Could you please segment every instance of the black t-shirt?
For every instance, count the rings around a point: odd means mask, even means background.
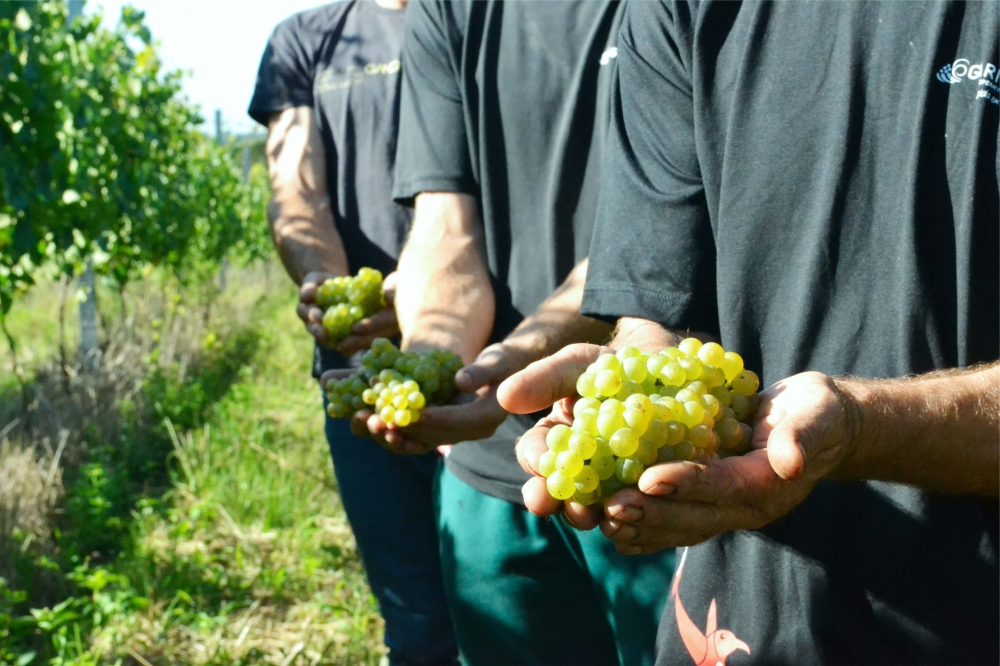
[[[995,360],[1000,354],[998,131],[1000,3],[953,4],[885,2],[759,3],[630,3],[623,22],[598,216],[583,310],[603,316],[643,316],[671,327],[715,332],[769,383],[805,370],[883,378]],[[658,637],[658,664],[793,664],[998,663],[1000,637],[997,500],[937,495],[894,483],[825,483],[791,514],[761,531],[730,533],[688,550],[678,590],[683,614],[669,602]]]
[[[262,58],[248,114],[266,127],[270,114],[297,106],[313,108],[326,153],[328,192],[336,226],[345,248],[351,274],[363,267],[376,268],[386,274],[394,270],[408,231],[412,210],[394,203],[391,195],[399,112],[400,73],[405,11],[383,8],[371,0],[345,0],[296,14],[278,25],[271,37]],[[344,367],[344,359],[335,351],[317,348],[324,367]]]
[[[409,202],[422,191],[464,192],[478,197],[485,233],[488,264],[498,307],[490,341],[501,341],[557,287],[588,251],[597,198],[600,158],[606,127],[619,2],[605,0],[588,2],[466,2],[424,1],[412,4],[408,11],[404,57],[403,95],[394,194],[400,202]],[[520,489],[527,477],[516,461],[512,444],[533,422],[532,417],[510,416],[491,438],[454,447],[447,460],[448,468],[468,484],[493,496],[521,503]]]

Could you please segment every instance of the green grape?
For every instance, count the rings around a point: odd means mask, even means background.
[[[632,358],[640,358],[642,353],[636,346],[627,346],[619,350],[615,354],[619,360],[623,362],[627,359]]]
[[[712,441],[712,431],[704,425],[696,425],[689,430],[689,438],[693,445],[698,448],[705,448],[709,446]]]
[[[681,390],[680,386],[663,386],[658,389],[659,395],[666,397],[675,397],[678,391]]]
[[[704,395],[708,393],[709,389],[706,383],[700,380],[696,380],[689,383],[685,388],[687,390],[692,391],[700,395]]]
[[[741,373],[731,380],[730,384],[735,392],[744,396],[749,396],[755,394],[759,387],[759,380],[757,376],[753,371],[744,369]]]
[[[660,353],[667,357],[669,361],[674,362],[678,361],[687,355],[676,347],[668,347],[660,351]]]
[[[666,405],[662,404],[659,400],[662,396],[656,395],[657,400],[653,402],[653,419],[665,422],[671,419],[670,411]]]
[[[569,477],[575,477],[578,472],[582,469],[584,461],[577,451],[568,449],[557,454],[556,461],[556,470],[562,473]]]
[[[598,425],[598,416],[591,412],[587,412],[582,414],[574,420],[572,428],[574,431],[588,434],[595,437],[599,434]]]
[[[632,407],[637,408],[646,413],[651,414],[653,410],[653,403],[649,396],[644,394],[637,394],[629,397],[624,403],[626,408]]]
[[[731,404],[730,406],[734,414],[734,417],[739,421],[746,419],[750,413],[750,405],[748,399],[740,393],[733,392],[731,398]]]
[[[603,481],[613,476],[616,468],[616,462],[613,456],[609,453],[608,455],[596,456],[589,463],[591,468],[597,473],[600,480]]]
[[[623,414],[625,410],[625,406],[623,402],[614,398],[610,398],[602,403],[599,411],[600,413],[611,412],[619,415]]]
[[[394,420],[395,424],[401,427],[404,427],[410,424],[411,420],[411,415],[409,410],[405,408],[398,408],[395,413]]]
[[[562,424],[557,424],[550,429],[546,436],[546,443],[550,451],[559,452],[567,450],[569,440],[573,433],[569,426]]]
[[[538,471],[542,476],[547,477],[551,476],[556,470],[556,459],[557,453],[551,450],[543,452],[539,458],[537,466]]]
[[[623,418],[627,426],[635,432],[637,436],[642,436],[646,431],[648,424],[651,419],[650,415],[638,408],[630,407],[624,411]]]
[[[675,460],[682,461],[688,461],[693,460],[695,450],[696,450],[693,444],[690,440],[684,440],[672,448]]]
[[[722,407],[718,399],[714,396],[710,394],[706,394],[701,396],[700,402],[707,413],[708,413],[714,418],[718,415]]]
[[[616,477],[626,485],[633,485],[637,483],[645,468],[643,464],[633,458],[619,458],[616,464]]]
[[[729,407],[724,407],[721,413],[721,417],[727,417],[735,419],[735,414],[733,410]]]
[[[577,453],[583,460],[590,459],[596,453],[597,447],[597,443],[594,437],[586,433],[575,432],[570,437],[568,443],[568,449]]]
[[[660,420],[654,419],[649,421],[646,431],[642,437],[652,443],[655,448],[660,448],[668,444],[669,440],[669,431],[666,423]]]
[[[667,446],[665,446],[657,450],[657,456],[654,464],[659,464],[673,461],[675,458],[674,448]]]
[[[681,390],[676,394],[675,399],[682,404],[685,403],[700,400],[700,394],[695,391],[686,388]]]
[[[415,390],[408,394],[407,399],[410,407],[420,410],[426,406],[426,399],[424,395],[417,390]]]
[[[574,494],[572,498],[574,502],[576,502],[584,506],[589,506],[595,503],[601,499],[600,486],[594,490],[588,493],[584,493],[578,490]]]
[[[623,401],[633,395],[642,393],[642,385],[632,380],[627,380],[623,382],[621,387],[614,397],[619,401]]]
[[[659,377],[663,371],[664,367],[671,361],[662,353],[651,355],[646,364],[648,374],[654,377]]]
[[[572,478],[557,470],[550,475],[546,481],[546,486],[549,493],[553,498],[560,500],[570,499],[577,489]]]
[[[574,406],[573,411],[574,418],[575,417],[579,416],[582,412],[591,410],[595,411],[599,411],[602,404],[600,400],[592,397],[585,397],[578,400]]]
[[[409,403],[405,394],[398,394],[393,397],[392,405],[398,410],[404,410],[409,407]]]
[[[420,363],[413,369],[413,379],[419,383],[423,383],[437,375],[437,369],[431,365],[426,363]]]
[[[621,369],[621,363],[619,358],[613,354],[602,354],[593,365],[596,372],[607,370],[612,370],[617,374]]]
[[[676,386],[681,386],[687,380],[687,376],[683,367],[678,363],[673,361],[666,364],[659,376],[665,385]]]
[[[627,379],[639,383],[645,380],[648,373],[646,366],[639,357],[631,357],[626,359],[622,362],[623,372]]]
[[[682,402],[675,398],[665,396],[660,399],[660,404],[664,405],[668,410],[669,416],[668,420],[680,421],[684,413],[683,402]]]
[[[653,465],[657,457],[657,447],[651,442],[644,438],[640,438],[638,446],[633,456],[634,458],[645,466]]]
[[[760,399],[759,394],[755,393],[747,396],[749,412],[749,415],[755,414],[758,408],[760,403]]]
[[[415,423],[420,420],[422,411],[418,409],[412,409],[412,408],[408,410],[410,415],[410,422],[411,424]]]
[[[577,490],[583,493],[588,493],[597,489],[600,482],[599,474],[589,466],[584,465],[576,475],[574,479]]]
[[[387,405],[381,409],[379,413],[381,420],[387,424],[393,424],[394,422],[396,411],[391,405]]]
[[[370,350],[373,353],[377,354],[394,348],[394,346],[389,339],[382,337],[378,337],[373,340]]]
[[[720,402],[723,407],[728,407],[731,405],[732,397],[731,392],[723,386],[711,388],[710,394],[716,398]]]
[[[441,386],[439,379],[436,377],[432,377],[423,382],[422,387],[428,395],[432,395],[436,393],[440,390]]]
[[[686,355],[690,357],[697,355],[702,345],[701,341],[692,337],[688,337],[681,341],[677,346],[678,349]]]
[[[419,391],[420,388],[417,382],[412,379],[408,379],[402,382],[402,386],[406,394]]]
[[[612,411],[607,411],[600,414],[597,419],[597,427],[599,435],[610,441],[610,440],[615,433],[620,429],[624,427],[624,419],[618,414]]]
[[[609,440],[609,445],[614,455],[620,458],[630,456],[635,452],[638,446],[639,440],[638,436],[629,428],[619,428]]]
[[[752,430],[749,425],[744,423],[740,423],[742,434],[741,441],[739,447],[742,449],[749,449],[752,441]]]
[[[701,376],[702,370],[702,365],[700,361],[697,357],[689,357],[680,360],[678,364],[684,371],[686,381],[690,382],[696,380]]]
[[[365,408],[367,404],[360,395],[353,395],[351,399],[350,405],[352,411],[357,411],[361,410]]]
[[[683,413],[680,420],[682,423],[690,428],[701,423],[705,411],[700,402],[692,401],[683,403]]]
[[[613,396],[620,390],[623,382],[617,370],[609,369],[604,369],[597,373],[593,384],[601,396]],[[608,357],[615,358],[613,355]]]
[[[724,385],[726,381],[725,375],[720,368],[703,364],[703,370],[702,375],[699,381],[703,381],[708,386],[710,390]]]
[[[724,356],[724,360],[721,367],[725,375],[726,381],[731,381],[743,371],[744,367],[744,363],[742,358],[737,352],[726,352]]]
[[[717,367],[721,367],[725,360],[725,351],[722,346],[714,342],[708,342],[701,346],[697,353],[698,358],[705,364]]]

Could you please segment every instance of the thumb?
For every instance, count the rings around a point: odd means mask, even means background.
[[[576,383],[580,374],[604,352],[614,352],[609,348],[591,344],[571,344],[551,356],[533,363],[506,379],[498,389],[498,401],[507,411],[517,414],[527,414],[547,408],[562,398],[576,396]]]
[[[491,346],[482,351],[472,363],[459,370],[455,376],[455,384],[462,393],[472,393],[484,386],[497,383],[509,376],[508,361],[506,354],[496,346]]]
[[[793,417],[785,417],[771,432],[767,440],[767,453],[770,464],[778,476],[787,481],[795,479],[802,475],[806,467],[807,459],[808,443],[812,435],[812,428],[810,423],[804,419]]]

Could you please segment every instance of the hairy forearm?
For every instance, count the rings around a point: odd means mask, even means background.
[[[335,226],[326,181],[325,151],[311,111],[308,107],[295,107],[274,115],[269,124],[269,133],[266,147],[272,197],[268,207],[268,215],[272,238],[285,269],[296,284],[300,284],[304,276],[312,272],[323,272],[339,275],[347,274],[348,266],[344,246]]]
[[[404,349],[443,348],[456,352],[469,364],[488,342],[494,321],[495,300],[481,248],[482,228],[475,199],[469,195],[431,192],[417,196],[414,220],[410,235],[398,264],[398,284],[395,302]]]
[[[312,272],[323,272],[335,275],[345,275],[349,272],[346,254],[341,239],[334,226],[332,215],[328,207],[310,207],[302,202],[289,202],[286,198],[284,207],[273,199],[268,211],[272,238],[278,254],[287,273],[296,284],[300,284],[304,276]]]
[[[878,381],[849,378],[835,380],[837,385],[850,400],[852,444],[837,476],[890,481],[914,485],[933,491],[997,496],[1000,492],[1000,362],[983,367],[934,373],[912,378]]]

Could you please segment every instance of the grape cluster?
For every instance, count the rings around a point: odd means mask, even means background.
[[[629,346],[614,354],[602,354],[577,380],[577,391],[581,397],[573,408],[573,426],[555,425],[546,437],[547,449],[539,459],[538,470],[545,477],[549,494],[558,500],[572,499],[587,506],[625,486],[635,485],[647,466],[677,460],[707,460],[748,452],[752,429],[744,421],[757,410],[759,381],[755,373],[745,369],[740,354],[725,351],[721,345],[686,337],[677,347],[669,347],[651,356]]]
[[[379,270],[365,267],[360,269],[355,277],[343,276],[335,277],[327,280],[317,288],[316,304],[325,310],[322,320],[323,327],[330,338],[335,341],[343,340],[350,335],[351,329],[356,322],[377,312],[385,307],[382,289],[383,276]]]
[[[429,404],[445,404],[451,401],[456,393],[454,375],[464,364],[459,356],[449,351],[435,350],[422,354],[400,351],[386,338],[376,338],[371,347],[361,358],[362,368],[360,373],[345,379],[327,383],[326,390],[329,403],[327,411],[332,418],[344,418],[361,409],[373,408],[386,423],[405,426],[418,421],[425,406]]]

